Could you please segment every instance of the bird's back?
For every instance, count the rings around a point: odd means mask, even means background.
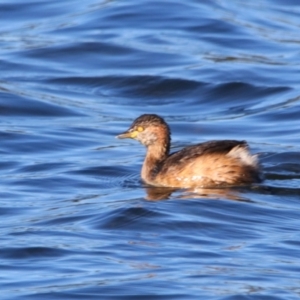
[[[256,157],[250,154],[246,141],[225,140],[220,141],[211,141],[187,147],[170,155],[161,165],[157,172],[155,181],[160,183],[160,185],[178,187],[195,187],[230,186],[248,184],[260,181],[259,170],[259,165]]]

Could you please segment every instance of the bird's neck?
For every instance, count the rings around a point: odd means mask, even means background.
[[[141,173],[142,178],[146,183],[155,185],[155,177],[159,171],[162,165],[165,160],[169,155],[170,144],[170,140],[168,136],[166,138],[153,144],[148,146],[146,156],[143,165]]]

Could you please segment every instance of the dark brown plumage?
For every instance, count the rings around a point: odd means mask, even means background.
[[[195,187],[215,187],[243,185],[261,181],[257,157],[250,154],[247,143],[244,141],[226,140],[212,141],[189,146],[175,153],[169,154],[171,138],[169,126],[160,116],[153,114],[144,114],[137,118],[126,132],[118,136],[118,138],[132,138],[137,140],[147,147],[147,152],[141,173],[142,178],[146,183],[157,186],[163,186],[184,188]]]

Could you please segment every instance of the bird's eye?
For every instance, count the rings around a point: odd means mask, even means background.
[[[139,126],[138,128],[137,126],[137,131],[140,132],[141,132],[145,129],[143,127]]]

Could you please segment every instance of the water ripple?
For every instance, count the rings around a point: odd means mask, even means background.
[[[299,193],[300,174],[299,113],[299,2],[292,0],[248,2],[237,0],[229,1],[144,1],[140,3],[130,0],[124,2],[100,0],[48,2],[11,0],[0,3],[0,126],[1,145],[0,180],[1,249],[0,256],[2,298],[13,299],[225,299],[299,299]],[[114,137],[128,128],[134,118],[144,113],[156,113],[165,117],[172,131],[172,152],[192,144],[214,139],[247,140],[253,153],[258,153],[265,179],[261,184],[236,189],[199,189],[189,190],[149,187],[140,181],[140,172],[145,153],[143,146],[131,140],[118,140]]]

